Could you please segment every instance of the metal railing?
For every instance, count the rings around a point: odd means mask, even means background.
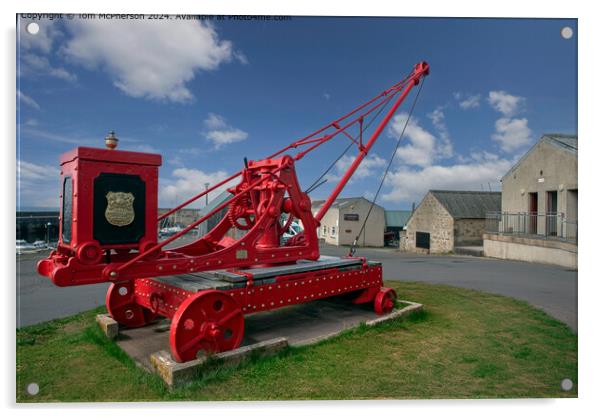
[[[578,228],[577,221],[568,221],[564,213],[531,213],[523,212],[519,213],[503,212],[487,212],[486,217],[485,232],[492,234],[514,235],[518,236],[544,238],[549,239],[555,239],[575,243],[577,242]]]

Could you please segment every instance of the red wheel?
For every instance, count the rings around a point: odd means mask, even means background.
[[[109,288],[105,300],[107,309],[112,318],[121,324],[131,328],[140,327],[147,325],[156,318],[156,314],[152,312],[148,309],[136,303],[134,295],[134,286],[132,282],[123,282],[119,283],[113,283]]]
[[[170,341],[172,353],[178,362],[183,362],[195,359],[200,350],[207,352],[220,352],[237,348],[242,341],[244,333],[244,317],[241,310],[235,300],[230,296],[222,292],[214,290],[207,290],[198,293],[188,299],[181,304],[173,318],[170,330]]]
[[[375,312],[379,315],[387,314],[393,310],[395,301],[397,298],[396,292],[390,288],[381,288],[374,299],[374,308]]]

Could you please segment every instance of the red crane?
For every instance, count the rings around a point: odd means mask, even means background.
[[[145,326],[159,316],[171,318],[170,342],[173,355],[177,361],[192,360],[200,350],[212,352],[228,350],[239,346],[244,335],[244,315],[352,292],[354,303],[373,302],[376,313],[382,314],[392,309],[396,295],[392,289],[382,287],[382,269],[379,263],[352,256],[337,258],[320,256],[317,232],[320,222],[409,93],[429,72],[429,64],[420,61],[409,75],[362,105],[318,130],[294,142],[264,159],[245,162],[244,168],[163,214],[157,216],[158,168],[161,163],[161,155],[115,150],[117,140],[111,135],[106,139],[108,149],[79,147],[61,156],[62,192],[58,247],[48,257],[38,263],[38,272],[60,286],[67,286],[111,282],[106,299],[107,310],[118,323],[131,327]],[[357,155],[319,211],[313,215],[309,195],[299,187],[294,163],[341,134],[357,147]],[[156,236],[159,222],[209,193],[237,179],[239,183],[228,190],[233,196],[176,234],[159,242]],[[167,250],[166,246],[223,210],[227,213],[208,233],[188,244]],[[303,231],[283,243],[281,237],[295,219],[302,223]],[[390,105],[388,110],[367,140],[362,136],[370,123]],[[355,138],[350,133],[356,127],[359,133]]]

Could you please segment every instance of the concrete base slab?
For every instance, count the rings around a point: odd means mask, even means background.
[[[159,374],[166,384],[171,387],[180,386],[185,384],[191,382],[199,376],[210,362],[216,366],[235,366],[249,358],[251,354],[261,357],[273,355],[289,346],[286,338],[282,337],[238,348],[234,350],[219,353],[212,356],[210,361],[208,357],[204,356],[197,359],[183,363],[179,363],[174,360],[169,352],[163,350],[152,354],[150,360],[155,371]]]
[[[386,315],[378,316],[373,310],[372,304],[354,305],[342,297],[316,301],[287,307],[269,312],[259,313],[245,317],[245,336],[240,348],[227,352],[223,352],[212,357],[225,365],[235,365],[243,361],[253,352],[262,355],[273,354],[287,346],[301,346],[313,344],[337,335],[348,329],[356,327],[363,323],[373,325],[396,318],[405,316],[423,308],[421,304],[400,300],[405,306]],[[121,329],[116,342],[137,364],[149,371],[158,373],[169,386],[177,386],[196,378],[206,365],[208,360],[204,357],[185,363],[178,363],[170,356],[169,335],[169,320],[163,320],[145,327],[136,329]]]
[[[110,340],[116,338],[119,332],[119,326],[117,322],[107,314],[98,314],[96,317],[96,321],[103,332]]]

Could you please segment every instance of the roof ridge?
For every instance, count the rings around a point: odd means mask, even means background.
[[[480,190],[482,191],[476,190],[429,190],[429,192],[436,193],[457,193],[457,194],[462,193],[483,194],[481,193],[490,194],[501,194],[501,191],[490,191]]]

